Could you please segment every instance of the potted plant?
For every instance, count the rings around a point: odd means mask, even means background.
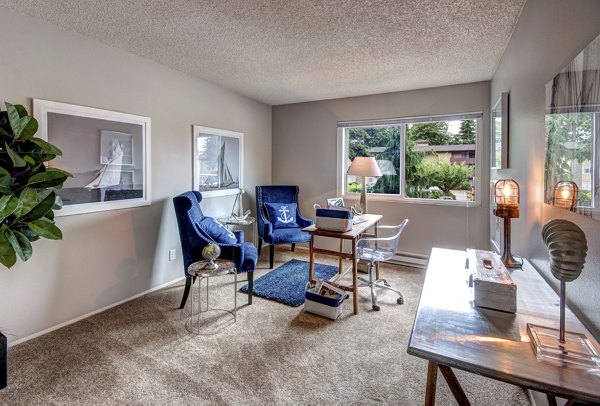
[[[54,240],[62,240],[62,231],[55,225],[53,209],[60,209],[62,202],[56,192],[71,174],[60,169],[47,167],[46,163],[63,154],[56,146],[34,136],[38,129],[37,120],[29,115],[23,106],[6,103],[6,111],[0,111],[0,264],[8,268],[12,267],[17,262],[17,256],[23,261],[27,261],[32,255],[32,243],[41,237]],[[0,389],[6,385],[6,351],[7,344],[6,337],[0,333]]]

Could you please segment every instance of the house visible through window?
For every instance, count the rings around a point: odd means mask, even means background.
[[[342,194],[360,193],[362,186],[362,178],[345,175],[352,160],[358,156],[370,156],[375,158],[382,173],[382,177],[367,178],[364,186],[369,194],[389,195],[407,199],[429,199],[471,202],[476,200],[475,175],[478,171],[476,158],[478,137],[482,113],[471,113],[460,115],[338,123],[338,132],[341,138],[338,150],[340,166],[339,171],[340,183],[343,187]]]

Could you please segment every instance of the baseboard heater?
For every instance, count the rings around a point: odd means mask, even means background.
[[[403,251],[397,251],[396,255],[391,259],[385,262],[419,268],[424,269],[428,266],[429,256],[427,255],[414,253]]]

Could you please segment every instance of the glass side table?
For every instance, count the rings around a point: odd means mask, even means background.
[[[252,240],[254,245],[256,246],[257,231],[256,218],[249,216],[242,220],[238,219],[234,217],[229,216],[227,217],[219,218],[218,221],[227,226],[241,227],[248,226],[252,225],[253,238]]]
[[[197,296],[197,304],[195,303],[193,290],[191,293],[191,309],[189,317],[185,324],[185,329],[194,334],[211,335],[236,322],[237,312],[237,274],[234,262],[226,259],[218,259],[213,262],[217,265],[217,269],[212,269],[208,268],[209,262],[204,260],[193,263],[189,266],[187,270],[189,274],[198,278]],[[232,274],[234,275],[234,306],[233,311],[224,309],[210,308],[209,299],[209,282],[210,278]],[[206,279],[206,305],[203,309],[202,290],[202,281]]]

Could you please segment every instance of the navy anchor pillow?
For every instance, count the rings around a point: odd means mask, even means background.
[[[298,228],[299,226],[296,222],[296,217],[297,205],[294,203],[265,203],[265,208],[266,208],[269,220],[273,225],[273,229],[284,228]]]
[[[234,233],[230,231],[227,227],[213,218],[209,217],[205,217],[198,225],[214,242],[224,244],[236,244],[237,240]]]

